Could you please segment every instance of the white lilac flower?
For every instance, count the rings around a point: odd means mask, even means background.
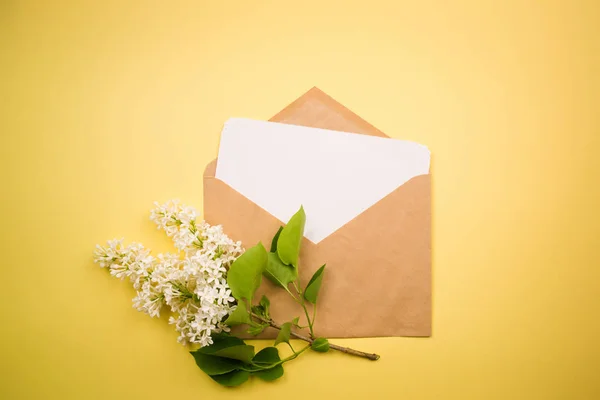
[[[108,268],[111,274],[116,277],[122,279],[129,277],[134,285],[138,283],[143,277],[148,275],[148,271],[153,262],[153,258],[148,250],[138,243],[133,243],[127,246],[123,246],[123,239],[109,240],[106,247],[97,245],[94,255],[96,262],[102,267]]]
[[[222,232],[222,226],[212,226],[204,222],[196,223],[197,213],[195,209],[181,204],[175,200],[161,205],[155,202],[156,207],[151,213],[151,220],[171,238],[180,254],[165,253],[154,257],[140,244],[134,243],[124,247],[122,239],[109,241],[105,247],[97,246],[93,259],[102,267],[109,269],[111,275],[122,279],[129,278],[137,293],[133,301],[135,309],[157,318],[165,305],[173,314],[169,320],[179,334],[178,341],[184,344],[195,343],[205,346],[212,344],[211,333],[230,330],[223,322],[235,307],[226,279],[227,270],[233,261],[242,254],[243,249],[240,242],[234,242]]]

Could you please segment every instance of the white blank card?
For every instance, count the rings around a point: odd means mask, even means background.
[[[315,243],[319,242],[412,178],[429,172],[430,162],[430,153],[426,146],[414,142],[277,123],[234,118],[226,121],[222,133],[215,176],[280,220],[285,223],[303,204],[306,214],[305,237]]]

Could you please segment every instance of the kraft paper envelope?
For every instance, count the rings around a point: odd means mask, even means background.
[[[313,242],[304,236],[300,258],[300,284],[305,285],[316,270],[323,264],[327,264],[317,308],[316,335],[327,337],[423,336],[431,336],[431,184],[428,169],[424,173],[411,178],[397,187],[333,232],[313,231]],[[272,237],[286,218],[278,218],[216,177],[217,160],[207,166],[204,176],[204,218],[209,223],[222,225],[229,236],[249,247],[260,241],[268,247]],[[274,117],[271,121],[384,137],[384,134],[319,90],[314,88]],[[275,321],[284,322],[298,316],[304,319],[301,308],[281,289],[266,280],[257,296],[265,293],[273,305],[271,313]],[[272,337],[277,333],[266,331],[262,337]],[[307,228],[311,214],[307,208]],[[259,178],[270,181],[270,175]]]

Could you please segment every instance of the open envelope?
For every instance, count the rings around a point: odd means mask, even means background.
[[[431,184],[428,158],[426,167],[421,157],[410,158],[425,148],[413,143],[412,151],[402,153],[400,141],[388,140],[390,149],[397,145],[399,153],[391,153],[384,157],[392,168],[408,171],[384,188],[366,180],[354,182],[354,193],[369,192],[350,205],[340,202],[340,210],[328,208],[317,202],[305,206],[307,214],[307,226],[300,256],[300,282],[303,286],[323,263],[327,264],[317,309],[316,335],[328,337],[431,336]],[[296,204],[291,210],[277,209],[283,201],[268,202],[269,196],[261,196],[260,190],[252,192],[252,186],[226,179],[249,197],[217,178],[217,160],[207,166],[204,176],[204,219],[211,224],[222,224],[227,235],[249,247],[261,240],[266,247],[277,230],[301,204]],[[384,137],[384,134],[315,88],[307,93],[274,117],[271,121]],[[331,164],[341,168],[360,168],[360,159],[352,166],[342,158],[353,154],[351,149],[371,145],[381,149],[381,139],[365,140],[357,135],[337,138],[345,133],[316,130],[300,130],[291,126],[284,133],[297,139],[304,131],[314,141],[319,133],[333,141],[323,140],[318,142],[324,148],[345,139],[340,162]],[[258,295],[266,294],[274,305],[270,313],[276,321],[284,322],[296,316],[303,318],[301,309],[285,291],[266,281]],[[239,133],[245,130],[254,130],[273,140],[280,129],[257,121],[233,120],[226,124],[222,140],[241,140]],[[275,184],[269,174],[253,178]],[[318,165],[320,156],[330,156],[312,152],[311,160]],[[274,332],[264,332],[265,337],[274,336]],[[377,182],[379,177],[373,175],[371,181]],[[225,169],[221,168],[221,175],[227,176]],[[364,168],[375,168],[366,162]],[[311,226],[311,215],[317,221]],[[353,181],[346,181],[343,186],[351,185]],[[315,175],[315,185],[320,177]],[[364,184],[370,190],[362,190]],[[403,155],[395,158],[391,154]],[[337,180],[331,183],[335,187]]]

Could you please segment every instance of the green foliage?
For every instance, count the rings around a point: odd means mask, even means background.
[[[248,363],[251,361],[254,356],[254,347],[249,345],[238,345],[218,350],[211,355],[222,357],[239,360]]]
[[[227,275],[227,282],[231,290],[234,297],[238,300],[244,299],[250,302],[256,290],[261,285],[261,276],[266,267],[267,259],[267,252],[261,242],[256,245],[248,249],[237,259],[232,264]]]
[[[263,295],[258,305],[253,306],[251,307],[252,313],[266,320],[270,320],[270,302],[268,298],[264,295]],[[256,322],[252,321],[247,331],[250,334],[255,336],[263,332],[269,325],[268,323],[264,322]]]
[[[226,348],[245,344],[243,340],[234,336],[226,334],[217,334],[212,336],[213,340],[213,344],[209,346],[201,348],[197,351],[204,354],[211,354],[219,350]]]
[[[302,206],[299,211],[293,216],[285,227],[280,227],[272,240],[270,252],[268,256],[267,264],[264,275],[274,283],[289,291],[288,285],[298,279],[298,260],[305,222],[305,214]]]
[[[210,377],[221,385],[231,387],[238,386],[247,381],[250,375],[249,371],[241,370],[236,370],[234,371],[220,375],[211,375]]]
[[[274,283],[286,289],[289,283],[293,282],[297,279],[298,275],[298,270],[295,266],[291,265],[287,265],[282,262],[276,252],[273,252],[268,254],[267,266],[263,274]]]
[[[298,261],[301,243],[303,235],[306,217],[303,207],[301,206],[298,212],[294,214],[284,228],[279,232],[279,236],[277,242],[277,253],[280,259],[284,264],[289,265],[298,266]]]
[[[267,364],[272,364],[280,361],[280,358],[278,350],[276,347],[266,347],[260,351],[255,355],[253,359],[253,363],[261,365]]]
[[[279,378],[284,374],[284,370],[282,365],[280,364],[272,368],[268,369],[261,370],[253,372],[253,375],[256,376],[261,379],[267,381],[273,381]]]
[[[318,352],[324,352],[322,353],[329,351],[330,345],[329,347],[329,343],[327,339],[322,337],[320,338],[315,339],[311,345],[311,349]]]
[[[308,284],[304,292],[304,298],[311,303],[316,304],[319,290],[322,282],[325,265],[321,266],[313,275]]]
[[[292,323],[291,322],[287,322],[282,325],[278,335],[275,341],[274,346],[276,346],[280,343],[289,343],[291,331],[291,327]]]
[[[305,210],[301,207],[284,228],[280,227],[273,239],[268,253],[260,242],[242,254],[229,268],[227,282],[238,305],[224,322],[231,326],[248,324],[247,332],[252,335],[257,335],[273,324],[270,314],[271,301],[263,295],[258,304],[252,305],[254,295],[261,283],[263,274],[276,284],[284,288],[304,309],[312,338],[313,334],[314,314],[311,321],[306,305],[306,301],[316,305],[323,278],[325,265],[319,268],[313,275],[302,293],[296,282],[298,275],[298,261],[305,223]],[[292,325],[301,329],[298,316],[290,322],[285,323],[281,326],[273,347],[267,347],[255,354],[254,347],[246,344],[243,340],[226,333],[217,333],[212,336],[213,344],[190,353],[200,369],[218,383],[225,386],[238,386],[254,376],[266,381],[274,381],[284,374],[283,363],[294,359],[307,349],[311,349],[317,352],[327,352],[331,348],[327,338],[317,338],[309,345],[297,352],[292,348],[293,354],[282,360],[276,347],[279,343],[290,343]],[[293,288],[299,297],[293,294],[288,286],[294,282]]]
[[[283,367],[281,364],[277,364],[281,361],[279,354],[278,349],[274,347],[267,347],[262,350],[256,354],[256,355],[253,359],[253,363],[258,366],[268,366],[276,364],[274,367],[267,369],[260,370],[253,372],[253,375],[258,377],[263,380],[268,381],[272,381],[277,379],[283,375]]]
[[[265,310],[265,314],[268,318],[269,315],[270,301],[266,295],[263,295],[260,300],[259,305],[261,307]]]
[[[258,306],[252,306],[252,312],[268,320],[270,317],[269,310],[270,312],[270,300],[264,295],[263,295],[260,301]]]
[[[252,322],[249,313],[248,314],[246,303],[242,300],[238,300],[238,304],[236,308],[228,317],[224,323],[230,326],[234,326],[244,324],[251,324]]]
[[[242,361],[227,358],[204,354],[199,352],[192,352],[192,354],[195,359],[196,363],[200,369],[204,372],[209,375],[218,375],[227,373],[235,370],[239,368],[243,363]]]
[[[277,243],[282,230],[283,230],[283,226],[281,226],[273,237],[270,249],[270,253],[271,251],[273,253],[277,251]]]
[[[254,354],[254,347],[246,345],[241,339],[231,336],[217,334],[213,336],[213,345],[191,352],[199,368],[217,382],[225,386],[237,386],[245,382],[252,375],[266,381],[272,381],[282,376],[284,371],[278,350],[274,347],[268,347]]]
[[[267,324],[257,323],[255,323],[249,327],[246,332],[254,336],[256,336],[263,332],[269,325]]]
[[[209,346],[201,348],[195,352],[203,354],[246,362],[250,362],[254,356],[254,347],[245,344],[243,340],[233,336],[226,336],[224,335],[219,337],[213,337],[213,344]]]

